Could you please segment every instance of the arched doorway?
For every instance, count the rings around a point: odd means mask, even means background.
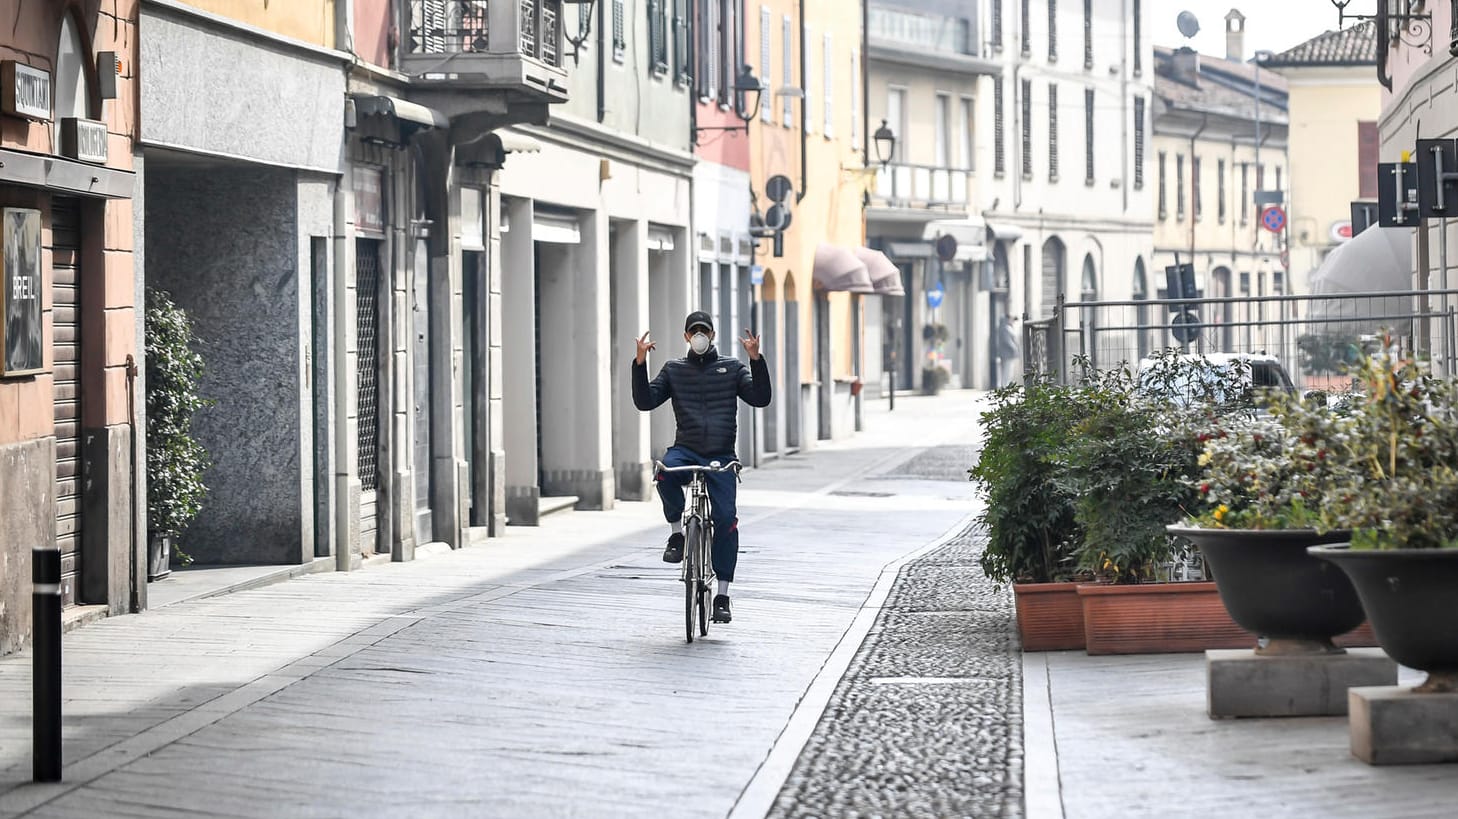
[[[1232,324],[1234,323],[1234,301],[1225,301],[1212,303],[1209,308],[1211,313],[1209,320],[1219,326],[1216,337],[1220,346],[1219,352],[1233,352],[1234,337]],[[1211,274],[1211,296],[1217,299],[1229,299],[1233,294],[1232,273],[1229,268],[1222,266],[1214,269]]]
[[[781,392],[785,419],[783,427],[785,449],[790,450],[798,449],[802,444],[802,433],[800,371],[800,309],[795,279],[792,273],[786,273],[783,290],[784,331],[783,336],[784,363],[783,388]]]
[[[1148,303],[1137,304],[1135,312],[1136,336],[1136,350],[1139,360],[1147,357],[1150,351],[1150,312]],[[1148,302],[1149,294],[1146,270],[1142,258],[1137,258],[1135,265],[1133,277],[1132,298],[1139,302]]]
[[[1084,349],[1093,365],[1098,367],[1099,359],[1098,349],[1100,341],[1097,325],[1097,308],[1091,305],[1099,299],[1098,274],[1092,254],[1086,254],[1082,264],[1080,283],[1080,300],[1084,305],[1080,319],[1080,328],[1084,341]]]
[[[1062,241],[1055,237],[1051,237],[1042,245],[1042,271],[1040,312],[1045,317],[1052,316],[1064,287],[1066,264],[1066,249]]]
[[[765,270],[761,290],[761,329],[762,353],[771,368],[779,367],[784,370],[780,340],[780,306],[776,275],[773,271]],[[780,451],[780,440],[783,427],[783,396],[776,396],[777,400],[763,413],[764,423],[763,445],[766,453],[776,453]]]
[[[993,269],[992,288],[989,294],[989,315],[988,342],[990,370],[987,385],[993,388],[1003,386],[1005,381],[1001,374],[1008,372],[1006,354],[998,341],[1005,319],[1010,315],[1010,267],[1006,242],[998,240],[993,243],[992,265]]]

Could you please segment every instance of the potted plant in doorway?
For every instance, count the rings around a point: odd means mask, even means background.
[[[192,560],[176,540],[200,511],[207,489],[201,477],[209,465],[207,453],[191,432],[191,423],[196,413],[212,404],[199,395],[199,384],[203,371],[203,360],[196,350],[195,328],[186,313],[163,291],[147,288],[145,321],[147,489],[148,547],[148,580],[159,580],[170,574],[173,560],[187,566]]]
[[[986,576],[999,583],[1011,583],[1015,595],[1018,626],[1024,651],[1083,649],[1084,625],[1073,555],[1081,537],[1074,515],[1074,497],[1063,478],[1062,453],[1080,414],[1078,391],[1043,376],[995,391],[992,408],[981,416],[986,437],[976,463],[968,472],[984,502],[981,518],[988,540],[979,562]]]

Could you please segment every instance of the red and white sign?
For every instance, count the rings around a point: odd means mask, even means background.
[[[1262,210],[1260,219],[1262,227],[1271,232],[1275,233],[1279,233],[1284,229],[1286,222],[1286,215],[1284,211],[1281,207],[1275,205],[1271,205],[1266,207]]]
[[[1339,221],[1333,223],[1330,229],[1330,237],[1332,241],[1339,243],[1344,242],[1352,238],[1353,234],[1352,222],[1348,221]]]

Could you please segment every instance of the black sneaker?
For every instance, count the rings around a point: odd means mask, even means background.
[[[716,623],[730,623],[732,619],[729,596],[721,594],[715,596],[713,602],[712,621]]]
[[[684,537],[683,533],[675,533],[670,535],[662,558],[664,562],[672,564],[680,563],[683,559]]]

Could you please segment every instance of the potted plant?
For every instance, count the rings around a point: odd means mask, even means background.
[[[986,437],[976,465],[968,472],[984,502],[981,518],[989,539],[980,559],[981,568],[992,581],[1012,584],[1023,649],[1031,651],[1079,649],[1085,647],[1082,606],[1077,595],[1078,572],[1072,556],[1081,538],[1074,516],[1074,497],[1062,478],[1062,453],[1079,415],[1076,391],[1042,376],[1026,384],[1009,385],[994,392],[992,408],[981,416]]]
[[[1299,466],[1288,456],[1297,443],[1306,407],[1288,397],[1276,397],[1270,405],[1270,417],[1231,416],[1199,436],[1204,445],[1192,485],[1201,496],[1204,512],[1190,516],[1189,525],[1171,525],[1168,530],[1195,543],[1212,571],[1222,602],[1235,622],[1258,636],[1256,654],[1273,655],[1341,653],[1332,639],[1355,629],[1366,619],[1360,601],[1347,577],[1332,566],[1306,553],[1309,546],[1346,542],[1350,532],[1322,529],[1319,513],[1330,501],[1323,492],[1328,481],[1311,479],[1315,472]],[[1349,645],[1372,645],[1369,631],[1344,641]],[[1324,476],[1339,467],[1329,459],[1319,465]]]
[[[192,559],[175,541],[199,512],[207,490],[201,476],[208,467],[207,453],[190,432],[194,415],[212,403],[198,395],[198,386],[203,370],[203,360],[195,349],[196,340],[193,326],[186,314],[165,292],[148,288],[145,318],[147,493],[149,560],[148,580],[159,580],[170,574],[173,559],[186,566]]]
[[[1172,652],[1241,647],[1252,638],[1227,616],[1213,582],[1189,580],[1180,547],[1166,527],[1205,502],[1189,481],[1198,466],[1202,435],[1215,418],[1241,410],[1247,406],[1240,372],[1216,367],[1172,350],[1154,355],[1151,366],[1136,375],[1123,368],[1096,374],[1086,369],[1082,414],[1066,452],[1066,479],[1075,500],[1075,517],[1084,538],[1077,551],[1078,563],[1102,582],[1078,587],[1084,610],[1087,649],[1090,654]]]
[[[1352,531],[1350,547],[1316,546],[1308,551],[1339,566],[1351,578],[1382,648],[1400,664],[1429,673],[1419,692],[1458,692],[1458,574],[1458,384],[1433,377],[1421,363],[1386,352],[1363,356],[1354,373],[1358,392],[1340,413],[1302,412],[1298,418],[1299,434],[1291,455],[1298,471],[1321,483],[1331,502],[1323,508],[1322,525]],[[1330,469],[1332,461],[1352,468]]]

